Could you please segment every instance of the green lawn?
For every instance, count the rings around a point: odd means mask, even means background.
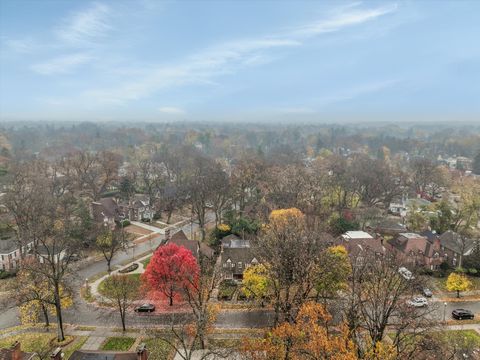
[[[446,339],[455,339],[453,338],[461,339],[463,338],[462,342],[473,343],[476,347],[480,348],[480,334],[474,330],[472,329],[470,330],[448,330],[442,333],[441,333],[444,337]]]
[[[157,338],[150,338],[143,341],[146,345],[149,352],[149,360],[162,360],[169,359],[171,354],[174,352],[174,349],[167,344],[164,340]]]
[[[471,349],[480,348],[480,335],[476,331],[472,329],[473,330],[448,330],[436,332],[431,333],[432,337],[441,340],[441,343],[448,344],[452,347],[459,348],[469,348]],[[395,337],[395,333],[388,333],[387,337],[388,335],[393,341]],[[411,343],[414,339],[407,335],[407,341]]]
[[[430,282],[438,289],[442,291],[448,291],[446,288],[446,283],[448,276],[447,276],[443,278],[430,277]],[[467,278],[471,281],[473,286],[472,290],[480,290],[480,277],[476,277],[470,276],[467,275]]]
[[[225,280],[220,283],[219,288],[218,299],[221,300],[231,300],[233,295],[237,289],[237,287],[236,283],[232,280]]]
[[[52,350],[56,347],[66,343],[70,343],[74,338],[73,336],[66,336],[65,341],[59,344],[55,342],[56,336],[55,331],[48,333],[42,333],[38,332],[24,333],[0,339],[0,348],[9,348],[14,342],[19,341],[21,344],[21,350],[27,352],[36,352],[42,354],[47,353]]]
[[[143,264],[145,270],[146,268],[149,263],[151,259],[151,256],[141,261],[142,265]]]
[[[24,333],[0,339],[0,348],[8,348],[16,341],[21,341],[21,350],[27,352],[37,352],[41,353],[46,351],[44,350],[51,348],[50,342],[57,336],[53,333]]]
[[[102,295],[104,296],[104,284],[105,280],[104,280],[99,284],[98,288],[98,292]],[[140,278],[141,274],[137,274],[139,273],[135,274],[125,274],[125,276],[128,276],[133,278],[139,282],[140,282]]]
[[[107,338],[101,348],[103,350],[124,351],[128,351],[134,343],[135,342],[135,338],[129,337],[109,337],[111,338]]]

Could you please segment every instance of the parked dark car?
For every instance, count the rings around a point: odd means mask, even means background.
[[[143,304],[135,308],[135,312],[154,312],[155,310],[155,305],[151,304]]]
[[[463,309],[456,309],[452,311],[452,316],[453,318],[458,320],[469,319],[474,319],[474,315],[471,311]]]
[[[425,287],[426,288],[422,288],[422,294],[426,297],[432,297],[433,294],[431,290],[430,289]]]

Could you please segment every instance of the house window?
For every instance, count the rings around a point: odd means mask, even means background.
[[[242,262],[238,262],[238,268],[241,269],[242,269]]]

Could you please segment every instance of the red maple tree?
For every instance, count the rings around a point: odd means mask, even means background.
[[[199,268],[196,260],[191,251],[182,246],[171,243],[160,247],[155,251],[143,275],[143,277],[152,290],[158,291],[164,295],[169,299],[169,305],[173,307],[173,300],[176,295],[180,294],[183,289],[191,284],[194,279],[198,276]]]

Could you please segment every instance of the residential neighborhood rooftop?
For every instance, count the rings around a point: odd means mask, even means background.
[[[363,231],[347,231],[346,233],[341,236],[346,240],[353,239],[373,239],[374,237],[368,233]]]

